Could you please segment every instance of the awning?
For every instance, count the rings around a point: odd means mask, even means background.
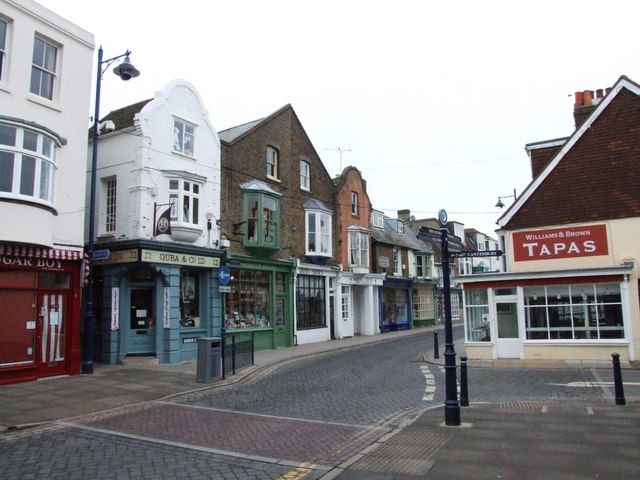
[[[40,258],[64,260],[84,260],[84,252],[80,251],[50,248],[46,247],[30,247],[1,244],[0,247],[0,255],[6,256],[32,258]]]

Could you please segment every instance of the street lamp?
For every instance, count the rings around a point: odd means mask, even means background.
[[[503,198],[513,198],[515,202],[517,196],[516,195],[516,191],[514,187],[513,195],[511,195],[499,196],[496,204],[495,207],[499,208],[503,208],[505,205],[502,201]]]
[[[93,121],[93,137],[90,194],[88,244],[88,252],[89,261],[93,261],[94,245],[96,186],[97,156],[99,131],[99,110],[102,76],[111,64],[124,56],[123,61],[113,69],[114,73],[124,81],[137,77],[140,73],[131,63],[129,57],[131,53],[128,49],[124,54],[103,60],[103,49],[101,45],[98,51],[95,103],[95,109]],[[85,298],[84,309],[85,344],[82,374],[92,374],[94,369],[93,364],[93,330],[94,322],[93,299],[93,265],[88,276],[88,286]]]

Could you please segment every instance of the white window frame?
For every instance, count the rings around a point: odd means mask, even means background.
[[[195,133],[196,127],[191,123],[179,118],[174,117],[173,136],[173,151],[180,154],[193,158],[195,153]]]
[[[354,216],[358,216],[358,194],[359,193],[351,191],[351,215]]]
[[[351,285],[341,285],[341,319],[346,322],[351,321],[352,304]]]
[[[201,183],[186,179],[178,178],[169,178],[169,203],[171,203],[171,220],[178,223],[194,225],[200,225],[200,196],[203,186]],[[185,210],[185,199],[187,208],[188,216],[187,221],[184,220]],[[174,188],[172,182],[178,182],[178,188]],[[194,186],[197,187],[197,192],[195,192]]]
[[[49,40],[47,40],[41,36],[35,34],[32,55],[32,65],[29,91],[33,94],[48,100],[53,100],[56,95],[57,83],[57,72],[59,61],[59,53],[60,47],[59,45],[55,45]],[[43,42],[43,53],[42,64],[35,63],[33,57],[35,53],[37,42]],[[54,49],[54,64],[52,69],[45,65],[46,53],[50,49]],[[51,78],[50,96],[43,94],[43,78]],[[34,73],[35,69],[39,72],[40,76],[38,91],[34,92],[32,89],[34,78]]]
[[[396,222],[396,229],[397,233],[404,234],[405,232],[405,225],[403,221],[398,219]]]
[[[401,249],[398,247],[393,247],[393,253],[394,271],[394,275],[398,276],[402,276],[402,262]]]
[[[116,231],[117,219],[117,177],[114,176],[102,179],[103,184],[105,203],[105,220],[104,229],[105,233],[113,233]]]
[[[306,232],[305,239],[305,249],[306,255],[313,256],[321,256],[332,257],[332,215],[326,212],[318,210],[305,210],[305,217]],[[327,239],[328,248],[328,252],[322,252],[321,243],[323,236]],[[310,249],[310,245],[309,238],[312,233],[314,238],[315,251]],[[321,230],[322,219],[325,219],[325,234]],[[311,214],[314,214],[314,221],[311,223]]]
[[[0,82],[3,82],[5,79],[5,73],[7,61],[7,49],[8,35],[10,24],[8,20],[0,16],[0,23],[4,24],[4,35],[0,36]]]
[[[348,232],[349,244],[349,264],[353,267],[362,267],[369,268],[369,233],[356,231]],[[356,252],[355,255],[357,258],[355,263],[354,261],[354,251]]]
[[[267,146],[266,151],[267,177],[271,179],[279,181],[279,150],[272,146]]]
[[[4,158],[12,157],[12,168],[11,191],[0,191],[2,197],[39,203],[52,206],[54,201],[54,193],[56,165],[56,141],[50,136],[41,131],[34,128],[26,128],[16,124],[1,122],[0,126],[9,129],[15,130],[15,140],[13,145],[0,144],[0,155]],[[34,160],[33,175],[33,186],[31,194],[21,193],[22,184],[23,168],[28,168],[25,159]],[[36,137],[35,151],[25,147],[25,137],[27,133]],[[43,199],[43,188],[46,194]]]
[[[373,227],[378,228],[384,228],[384,213],[376,210],[372,210],[371,215],[371,223]]]
[[[429,254],[419,253],[415,255],[416,259],[416,276],[419,278],[433,278],[433,256]]]
[[[310,191],[310,163],[304,160],[300,160],[300,188],[306,191]]]

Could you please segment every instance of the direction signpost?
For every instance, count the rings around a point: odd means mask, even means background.
[[[505,253],[500,250],[487,250],[485,251],[473,251],[449,252],[449,258],[469,258],[501,256]]]

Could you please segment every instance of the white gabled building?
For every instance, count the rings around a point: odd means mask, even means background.
[[[93,44],[93,35],[31,0],[0,0],[0,219],[0,311],[0,384],[28,380],[51,375],[80,373],[80,337],[79,320],[83,249],[83,222],[86,149],[86,128],[90,103]]]
[[[109,258],[97,262],[98,296],[104,300],[97,310],[100,324],[101,362],[118,363],[128,355],[150,355],[162,362],[175,362],[195,357],[197,337],[220,335],[220,298],[217,278],[221,254],[217,222],[220,218],[220,143],[201,98],[195,88],[186,80],[173,80],[151,99],[113,111],[101,120],[97,173],[96,228],[95,249]],[[157,230],[164,213],[170,220],[171,234],[162,234]]]

